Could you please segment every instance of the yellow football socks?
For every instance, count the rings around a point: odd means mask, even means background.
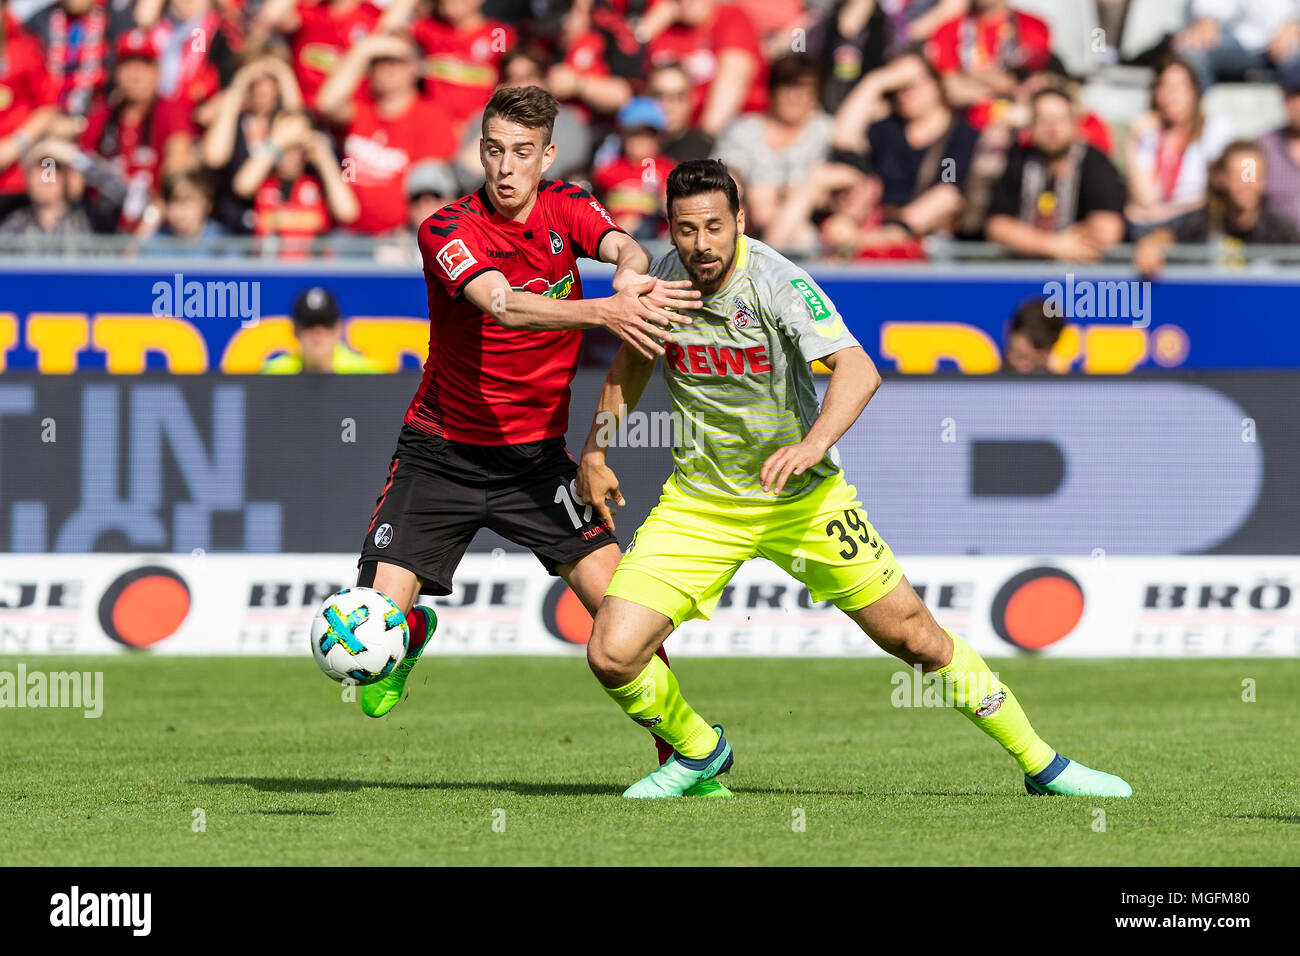
[[[702,758],[708,756],[718,744],[718,733],[691,708],[682,695],[674,672],[657,656],[652,656],[648,665],[632,682],[622,687],[604,689],[634,721],[646,727],[669,744],[681,755],[688,758]]]
[[[961,637],[945,629],[953,644],[953,655],[949,663],[937,671],[948,688],[958,709],[986,734],[998,742],[1017,762],[1024,773],[1032,775],[1044,769],[1054,759],[1055,751],[1036,734],[1010,688],[1000,682],[981,657]]]

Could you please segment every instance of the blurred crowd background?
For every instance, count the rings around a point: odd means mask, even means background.
[[[588,185],[627,230],[652,244],[664,236],[662,188],[674,163],[707,156],[723,158],[741,183],[749,233],[800,259],[921,260],[964,243],[990,243],[1003,256],[1092,262],[1122,255],[1148,276],[1164,269],[1171,248],[1212,244],[1217,250],[1286,247],[1300,236],[1300,0],[560,0],[173,0],[1,0],[0,30],[0,250],[14,252],[97,234],[119,236],[118,251],[133,255],[228,254],[237,248],[303,258],[356,243],[366,256],[394,262],[415,261],[414,229],[428,215],[482,183],[477,142],[482,108],[498,85],[543,85],[561,102],[552,176]]]

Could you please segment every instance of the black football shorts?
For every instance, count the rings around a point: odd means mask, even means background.
[[[532,552],[549,572],[617,540],[590,508],[577,502],[572,484],[578,467],[566,451],[563,436],[525,444],[500,446],[480,446],[448,441],[404,425],[366,534],[359,561],[361,586],[374,582],[374,562],[385,562],[409,569],[425,582],[425,594],[450,595],[453,574],[475,534],[484,526]]]

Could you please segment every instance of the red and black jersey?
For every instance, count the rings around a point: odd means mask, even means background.
[[[577,258],[596,258],[601,241],[608,232],[621,230],[600,203],[581,187],[553,179],[539,182],[537,200],[525,223],[513,222],[495,211],[485,187],[443,208],[422,223],[418,237],[427,285],[430,321],[429,351],[422,380],[404,420],[419,430],[457,442],[480,445],[523,444],[563,435],[567,428],[570,391],[581,344],[581,331],[531,331],[507,329],[461,296],[465,284],[490,269],[502,272],[513,288],[561,299],[583,297]]]

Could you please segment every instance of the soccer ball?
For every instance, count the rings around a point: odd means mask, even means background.
[[[326,600],[313,619],[311,631],[311,648],[316,661],[325,674],[337,681],[348,681],[363,685],[382,680],[404,659],[409,640],[409,629],[401,609],[387,596],[373,588],[355,587],[341,590]]]

